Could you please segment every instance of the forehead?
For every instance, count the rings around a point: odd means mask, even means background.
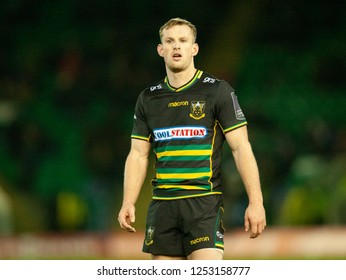
[[[186,25],[176,25],[163,29],[162,33],[163,37],[189,37],[189,36],[193,37],[193,33],[190,27]]]

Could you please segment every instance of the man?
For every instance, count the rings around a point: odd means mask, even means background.
[[[156,177],[152,180],[153,190],[153,198],[148,210],[145,240],[143,246],[143,251],[151,254],[154,260],[163,259],[212,259],[217,260],[223,258],[223,244],[224,230],[222,220],[223,208],[221,174],[221,151],[222,145],[225,139],[232,151],[236,165],[246,189],[250,201],[245,213],[245,231],[250,231],[250,238],[257,238],[266,227],[266,221],[258,169],[248,138],[246,126],[247,122],[240,108],[234,91],[229,84],[195,68],[194,59],[200,49],[196,42],[197,32],[193,24],[183,19],[173,18],[161,27],[160,34],[161,43],[157,47],[158,54],[164,59],[167,75],[164,80],[147,88],[139,95],[135,110],[131,147],[125,166],[123,204],[118,217],[121,228],[131,232],[136,231],[132,225],[135,221],[135,204],[146,176],[149,152],[152,146],[156,157]]]

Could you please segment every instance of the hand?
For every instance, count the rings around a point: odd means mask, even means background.
[[[136,232],[135,228],[130,224],[135,222],[135,206],[131,204],[125,204],[127,205],[123,205],[119,213],[118,218],[119,223],[121,228],[127,231],[132,232]]]
[[[245,224],[245,230],[246,232],[250,230],[251,228],[250,238],[256,238],[262,233],[266,226],[266,221],[265,210],[262,204],[249,204],[249,205],[245,212],[245,218],[244,216],[245,221],[244,226]]]

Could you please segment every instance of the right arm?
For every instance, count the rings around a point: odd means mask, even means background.
[[[135,228],[130,224],[135,222],[135,204],[138,198],[147,173],[148,159],[151,144],[146,141],[135,139],[131,139],[131,148],[125,163],[124,182],[124,190],[122,207],[119,213],[118,218],[119,223],[121,228],[130,232],[135,232]]]

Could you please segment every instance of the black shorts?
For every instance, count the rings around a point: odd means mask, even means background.
[[[143,245],[143,252],[153,254],[151,255],[179,256],[186,257],[194,251],[199,249],[212,248],[223,249],[224,245],[223,239],[224,235],[223,219],[223,201],[221,195],[208,195],[210,196],[173,200],[153,200],[150,204],[148,211],[146,227],[146,233]]]

